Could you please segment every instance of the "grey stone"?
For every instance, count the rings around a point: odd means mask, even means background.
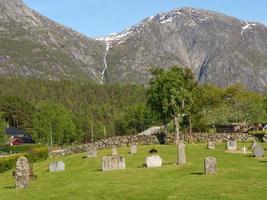
[[[254,140],[250,147],[252,149],[256,146],[257,146],[258,143]]]
[[[15,187],[19,189],[23,189],[28,187],[29,186],[30,178],[30,167],[27,158],[22,156],[23,157],[19,157],[16,163],[15,181]]]
[[[88,148],[87,151],[87,158],[96,158],[97,156],[97,149],[95,148]]]
[[[117,148],[118,147],[114,146],[112,148],[112,156],[117,156],[118,155]]]
[[[65,171],[65,165],[63,161],[58,161],[54,162],[50,163],[50,164],[49,168],[50,172],[54,172]]]
[[[236,142],[237,141],[229,140],[227,142],[227,150],[230,151],[236,151],[237,147]]]
[[[207,148],[213,150],[215,149],[215,146],[213,142],[212,141],[208,141]]]
[[[132,144],[130,147],[130,154],[136,154],[137,152],[137,145],[136,144]]]
[[[178,160],[177,164],[181,165],[186,164],[186,159],[185,148],[185,144],[181,142],[178,144]]]
[[[102,171],[106,171],[121,170],[126,169],[126,167],[125,158],[121,156],[104,156],[102,159]]]
[[[211,174],[216,174],[217,170],[217,163],[216,158],[212,157],[206,157],[204,160],[204,168],[205,174],[208,174],[206,175],[210,174],[213,175]]]
[[[259,144],[257,144],[252,150],[252,154],[253,156],[258,158],[263,157],[264,157],[264,148]]]
[[[149,168],[154,168],[161,167],[162,165],[162,160],[160,156],[158,155],[150,155],[152,156],[148,156],[146,159],[146,166]]]

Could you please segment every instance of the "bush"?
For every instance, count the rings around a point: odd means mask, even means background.
[[[28,152],[14,155],[2,158],[0,158],[0,173],[2,173],[15,167],[17,159],[21,156],[26,156],[29,161],[29,163],[31,163],[44,160],[48,158],[49,152],[48,154],[48,149],[45,147],[40,147],[36,148],[33,148],[30,150]]]
[[[10,153],[8,152],[19,153],[24,153],[34,148],[37,148],[42,146],[38,144],[26,144],[24,145],[11,146],[7,145],[2,147],[4,152]]]
[[[1,158],[0,161],[0,173],[2,173],[15,167],[17,159],[21,156],[23,156],[23,154],[17,154],[12,156]]]
[[[39,148],[34,148],[28,151],[26,155],[27,159],[28,157],[29,162],[35,162],[45,160],[47,159],[49,155],[48,148],[44,147],[37,147]]]

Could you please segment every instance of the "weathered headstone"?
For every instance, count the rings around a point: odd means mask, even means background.
[[[87,151],[87,158],[96,158],[97,156],[97,149],[95,148],[88,148]]]
[[[15,188],[22,189],[27,188],[29,186],[30,178],[30,167],[27,158],[22,156],[23,157],[19,157],[16,163],[15,180]]]
[[[137,152],[137,145],[136,144],[132,144],[130,147],[130,154],[136,154]]]
[[[256,145],[257,147],[257,142],[254,140],[250,147],[252,150]]]
[[[117,156],[118,152],[117,154],[117,148],[118,147],[114,146],[112,148],[112,156]]]
[[[63,161],[58,161],[54,162],[50,163],[50,164],[49,168],[50,172],[54,172],[65,171],[65,165]]]
[[[160,156],[158,155],[150,155],[152,156],[148,156],[146,159],[146,166],[149,168],[154,168],[161,167],[162,165],[162,160]]]
[[[229,140],[227,142],[227,150],[230,151],[236,151],[237,147],[236,142],[237,141]]]
[[[185,144],[181,142],[178,144],[178,155],[179,153],[178,157],[178,161],[177,164],[181,165],[186,164],[186,160],[185,149]]]
[[[264,157],[264,148],[259,144],[257,144],[252,150],[252,156],[257,157],[257,158]]]
[[[212,157],[206,157],[204,160],[204,170],[206,175],[209,175],[216,174],[217,168],[216,170],[217,163],[216,158]]]
[[[102,159],[102,171],[106,171],[121,170],[126,169],[126,167],[125,158],[121,156],[104,156]]]
[[[208,141],[207,148],[213,150],[215,149],[215,146],[213,142],[212,141]]]

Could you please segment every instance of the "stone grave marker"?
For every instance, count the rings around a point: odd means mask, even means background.
[[[155,154],[156,155],[151,155],[147,157],[145,163],[146,161],[146,166],[149,168],[154,168],[161,167],[162,165],[162,160],[160,156]]]
[[[227,150],[230,151],[236,151],[237,147],[236,142],[237,141],[229,140],[227,142]]]
[[[126,167],[125,158],[121,156],[104,156],[102,159],[102,171],[106,171],[121,170],[126,169]]]
[[[178,163],[177,164],[181,165],[186,164],[186,160],[185,149],[185,144],[181,142],[178,144],[178,149],[179,153],[178,158]]]
[[[96,158],[97,156],[97,149],[95,148],[88,148],[87,151],[87,158]]]
[[[252,150],[256,145],[257,147],[257,142],[254,140],[250,147]]]
[[[207,148],[213,150],[215,149],[215,146],[213,142],[212,141],[208,141]]]
[[[257,144],[252,150],[252,156],[257,157],[257,158],[264,157],[264,148],[259,144]]]
[[[216,170],[217,166],[217,163],[216,158],[212,157],[206,157],[204,160],[204,171],[206,175],[209,175],[216,174],[217,168]]]
[[[15,188],[19,189],[23,189],[28,187],[29,186],[30,178],[30,166],[26,157],[22,156],[23,157],[19,157],[16,163],[15,180]]]
[[[58,161],[50,163],[49,170],[50,172],[54,172],[65,171],[65,165],[63,161]]]
[[[245,146],[241,149],[243,150],[243,154],[246,154],[247,148]]]
[[[136,144],[132,144],[130,147],[130,154],[136,154],[137,152],[137,145]]]
[[[112,148],[112,156],[117,156],[118,155],[117,148],[118,147],[114,146]]]

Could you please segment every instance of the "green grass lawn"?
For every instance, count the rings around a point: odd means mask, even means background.
[[[170,146],[166,145],[158,146],[138,146],[138,154],[132,155],[128,154],[129,147],[120,148],[118,152],[126,158],[127,169],[122,171],[104,172],[100,171],[101,163],[101,157],[110,153],[112,150],[104,150],[99,152],[97,159],[83,158],[86,154],[79,154],[61,158],[47,160],[43,162],[35,163],[34,168],[35,172],[38,176],[38,180],[31,182],[30,188],[23,190],[15,190],[11,188],[14,184],[11,170],[0,175],[0,200],[29,199],[40,200],[44,199],[67,200],[67,199],[74,200],[78,199],[91,200],[156,200],[175,199],[187,200],[191,199],[198,200],[221,200],[225,199],[230,200],[259,199],[263,200],[267,199],[267,159],[256,159],[247,155],[225,152],[223,144],[218,145],[215,150],[208,150],[205,145],[195,144],[197,145],[187,145],[186,153],[188,162],[186,166],[178,166],[174,165],[176,158],[176,149],[174,145]],[[164,164],[162,168],[153,169],[149,169],[142,167],[146,156],[151,148],[156,148],[163,160]],[[213,176],[207,176],[203,174],[203,159],[207,156],[213,156],[217,158],[218,166],[218,174]],[[67,170],[63,172],[51,173],[47,171],[49,164],[53,160],[64,160]],[[243,147],[240,143],[239,148]],[[267,149],[267,145],[265,145],[265,150]]]

